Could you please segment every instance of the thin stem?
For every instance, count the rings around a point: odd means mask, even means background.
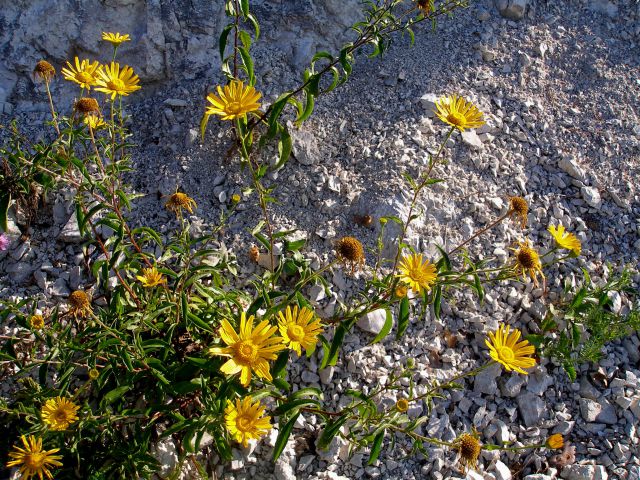
[[[473,240],[486,232],[496,226],[500,223],[510,215],[510,211],[509,211],[503,215],[490,224],[483,228],[477,231],[470,237],[457,246],[447,254],[450,255],[459,250]]]
[[[49,82],[48,78],[45,77],[44,81],[47,94],[51,113],[53,118],[54,126],[58,136],[60,136],[60,131],[57,119],[57,115],[54,107],[52,97],[49,86]]]

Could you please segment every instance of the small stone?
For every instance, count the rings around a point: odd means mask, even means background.
[[[313,133],[295,128],[292,124],[289,129],[292,139],[293,155],[300,164],[308,166],[317,163],[319,158],[316,138]]]
[[[518,396],[517,400],[520,413],[524,422],[527,427],[535,426],[542,420],[546,407],[545,403],[539,396],[529,393]]]
[[[188,106],[188,105],[187,101],[181,99],[169,98],[164,100],[164,104],[169,106],[176,107],[184,107]]]
[[[483,144],[478,135],[474,130],[467,130],[469,131],[462,132],[461,136],[464,143],[472,147],[473,149],[480,150],[483,148]]]
[[[377,335],[381,331],[385,324],[387,314],[385,309],[378,309],[373,311],[369,312],[361,317],[357,322],[357,326],[363,330]]]
[[[523,18],[528,4],[528,0],[497,0],[497,6],[499,11],[502,16],[510,20],[516,21]]]
[[[194,129],[192,128],[187,130],[185,137],[185,146],[189,147],[193,145],[197,142],[199,135],[198,129]]]
[[[325,368],[320,370],[319,373],[320,380],[322,384],[326,385],[330,384],[333,378],[333,376],[335,372],[335,367],[331,366],[329,366]]]
[[[489,395],[494,395],[497,391],[497,379],[503,370],[499,364],[493,364],[476,375],[474,379],[474,392],[483,393]]]
[[[429,93],[423,95],[419,100],[421,105],[426,111],[428,117],[433,117],[435,113],[436,107],[436,103],[439,98],[436,94]]]
[[[495,472],[495,476],[496,480],[511,480],[512,474],[508,466],[501,461],[497,460],[494,466]]]
[[[79,230],[79,228],[76,215],[72,215],[69,220],[60,233],[57,240],[68,243],[80,243],[82,240],[82,236]]]
[[[570,157],[563,157],[558,163],[558,167],[572,177],[584,183],[586,180],[586,174],[584,170]]]
[[[594,208],[599,208],[601,204],[601,197],[599,192],[597,188],[593,187],[585,187],[587,186],[581,188],[581,193],[583,198],[587,204]]]
[[[514,398],[519,394],[522,387],[526,382],[525,378],[521,375],[511,375],[505,383],[501,385],[501,392],[503,396]]]
[[[605,468],[600,465],[588,465],[572,464],[564,467],[561,472],[561,478],[568,480],[606,480],[609,478]]]

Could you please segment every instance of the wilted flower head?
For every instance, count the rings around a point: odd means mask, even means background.
[[[529,209],[527,201],[521,197],[514,196],[509,198],[509,209],[507,213],[509,216],[514,217],[514,216],[520,220],[521,226],[523,229],[526,227],[528,218],[528,209]]]
[[[70,294],[68,299],[70,306],[70,312],[75,318],[82,317],[89,315],[93,313],[90,300],[88,296],[85,292],[80,290],[76,290]]]
[[[462,471],[465,472],[469,469],[476,469],[478,461],[482,448],[481,444],[477,436],[467,433],[465,433],[458,437],[454,442],[454,447],[460,456],[459,463]]]
[[[537,277],[539,273],[545,279],[544,273],[542,271],[542,265],[538,253],[532,246],[528,240],[518,243],[519,247],[518,249],[510,249],[515,252],[515,263],[513,267],[515,273],[524,277],[528,274],[537,288],[538,282]]]
[[[88,372],[89,379],[91,380],[95,380],[99,377],[100,373],[96,368],[91,368]]]
[[[423,12],[425,16],[432,12],[434,9],[434,0],[417,0],[416,3],[417,7]]]
[[[190,197],[186,194],[181,192],[177,192],[170,195],[165,205],[167,209],[174,212],[178,217],[181,216],[183,209],[188,211],[189,213],[193,213],[193,208],[196,208],[197,206],[196,202]]]
[[[48,62],[44,60],[40,60],[36,65],[33,72],[34,78],[37,79],[39,78],[47,82],[54,76],[56,72],[54,67]]]
[[[99,103],[93,98],[87,97],[83,97],[76,101],[75,105],[75,109],[79,112],[84,115],[93,114],[100,114]]]
[[[365,260],[364,249],[360,241],[356,238],[347,236],[342,238],[336,242],[335,248],[338,259],[346,265],[350,265],[352,273],[357,269],[355,268],[364,265]]]

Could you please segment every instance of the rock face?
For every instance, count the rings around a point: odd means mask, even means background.
[[[512,20],[518,20],[522,19],[525,13],[528,4],[528,0],[496,0],[496,5],[501,15],[506,18]]]
[[[58,71],[77,54],[81,58],[105,60],[110,57],[111,47],[100,39],[103,31],[129,33],[132,41],[122,45],[117,53],[120,61],[134,67],[143,84],[167,80],[193,79],[198,75],[218,70],[219,65],[218,38],[227,21],[222,3],[208,0],[89,0],[82,2],[71,0],[18,0],[13,2],[4,2],[0,14],[0,51],[3,60],[0,64],[0,108],[32,97],[34,86],[30,76],[36,62],[44,58],[54,65]],[[298,66],[308,63],[316,50],[338,47],[347,37],[349,26],[359,18],[360,13],[358,0],[306,0],[291,2],[257,0],[252,2],[252,9],[261,23],[262,31],[270,45],[276,45],[285,51],[285,57]],[[77,91],[60,80],[54,82],[52,87],[58,98],[62,95],[70,96]]]

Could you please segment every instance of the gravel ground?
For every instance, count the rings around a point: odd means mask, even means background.
[[[409,231],[409,243],[433,257],[436,243],[451,247],[507,210],[507,195],[523,195],[531,204],[527,236],[537,245],[551,246],[547,225],[560,222],[578,235],[583,245],[582,257],[546,272],[552,301],[564,278],[579,278],[583,266],[597,282],[608,277],[607,263],[637,265],[640,248],[640,196],[636,180],[640,166],[640,5],[633,0],[533,2],[521,21],[506,20],[490,0],[483,0],[441,24],[436,34],[419,27],[415,47],[399,39],[382,59],[357,58],[352,78],[345,86],[319,100],[313,117],[295,135],[295,159],[272,176],[280,203],[271,210],[276,226],[296,229],[308,242],[306,254],[320,263],[332,257],[332,241],[344,235],[356,236],[372,248],[378,231],[358,224],[357,215],[407,215],[407,190],[400,175],[403,171],[416,175],[447,130],[431,113],[434,97],[458,92],[473,100],[486,115],[487,125],[466,136],[455,135],[436,175],[444,180],[419,201],[424,214]],[[483,452],[479,471],[467,474],[471,479],[639,479],[640,452],[637,428],[640,417],[640,341],[636,335],[606,347],[600,363],[581,366],[574,384],[557,365],[545,361],[528,376],[509,375],[490,369],[467,384],[467,388],[439,400],[422,432],[449,440],[475,426],[484,442],[534,441],[561,432],[576,448],[576,463],[560,469],[546,453],[519,454]],[[290,382],[322,387],[328,408],[340,408],[342,390],[356,386],[372,387],[384,381],[392,369],[412,357],[417,361],[422,389],[430,378],[445,379],[484,360],[483,337],[502,320],[532,333],[547,307],[538,288],[510,281],[491,290],[482,306],[467,293],[448,300],[441,321],[414,319],[401,344],[390,339],[370,347],[372,334],[358,329],[347,337],[341,361],[337,367],[318,372],[318,357],[291,365]],[[216,220],[220,209],[248,183],[235,158],[225,158],[231,137],[222,123],[212,119],[203,145],[196,136],[205,91],[222,77],[184,81],[178,86],[161,86],[129,109],[135,129],[133,189],[146,195],[137,202],[133,221],[150,223],[163,232],[175,227],[158,198],[180,188],[194,197],[199,205],[192,222],[205,227]],[[275,436],[245,450],[235,450],[232,464],[218,465],[215,453],[207,457],[218,478],[334,479],[345,478],[461,478],[451,453],[435,447],[428,457],[402,458],[399,447],[385,452],[374,466],[366,467],[367,452],[349,458],[346,444],[336,441],[328,451],[315,451],[316,419],[307,416],[275,467],[269,459]],[[71,290],[90,282],[80,269],[81,261],[70,209],[70,192],[56,194],[27,243],[16,241],[0,263],[0,295],[5,298],[40,295],[44,305],[63,300]],[[225,244],[241,258],[240,282],[247,282],[258,269],[245,255],[253,240],[248,232],[260,220],[260,211],[245,200],[226,231]],[[262,66],[257,87],[270,102],[297,79],[281,51],[256,47],[256,65]],[[509,247],[522,235],[515,224],[504,223],[470,247],[474,255],[495,255],[506,262]],[[338,270],[333,273],[333,296],[324,298],[316,289],[308,292],[320,315],[331,315],[337,299],[349,298],[362,280],[345,276]],[[159,445],[158,454],[169,465],[173,460],[171,444]],[[452,350],[441,339],[446,328],[460,339]],[[421,415],[422,406],[415,406],[409,415]],[[33,120],[34,113],[20,114],[15,115]],[[619,308],[629,308],[623,296]]]

